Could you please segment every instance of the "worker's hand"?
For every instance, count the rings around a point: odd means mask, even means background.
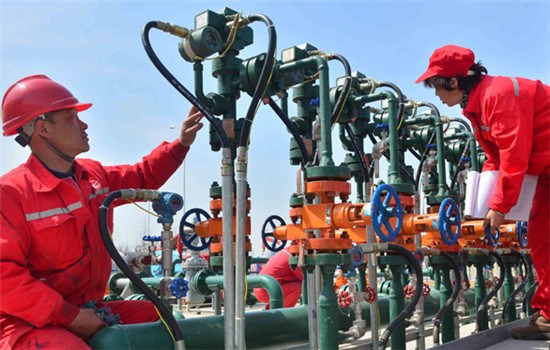
[[[504,223],[505,219],[505,215],[496,211],[492,209],[490,209],[483,223],[483,225],[484,229],[488,224],[490,226],[491,230],[492,234],[493,233]]]
[[[88,340],[92,338],[94,334],[103,328],[107,327],[107,323],[103,322],[96,314],[94,309],[90,308],[80,308],[80,311],[77,316],[73,321],[67,328],[70,331],[85,340]]]
[[[203,116],[194,105],[190,110],[187,118],[183,122],[179,139],[180,143],[185,146],[188,147],[193,143],[196,137],[197,132],[203,127],[203,123],[200,122]]]

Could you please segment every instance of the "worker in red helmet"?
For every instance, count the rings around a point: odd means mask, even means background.
[[[435,50],[430,59],[428,69],[415,82],[423,82],[426,86],[435,88],[435,94],[448,106],[460,105],[473,127],[475,136],[487,156],[483,170],[499,170],[494,194],[488,204],[490,209],[484,221],[484,226],[489,225],[494,232],[504,221],[508,212],[517,202],[525,174],[539,175],[530,215],[528,237],[532,258],[540,284],[532,300],[532,307],[537,310],[528,326],[514,329],[511,334],[517,339],[550,339],[550,207],[548,198],[550,192],[550,87],[540,81],[513,77],[491,76],[487,74],[487,70],[480,62],[476,63],[474,54],[470,49],[453,45],[448,45]]]
[[[135,165],[105,166],[94,160],[75,157],[90,149],[87,133],[87,124],[80,119],[79,114],[91,107],[91,103],[81,103],[65,87],[43,75],[35,75],[21,79],[9,87],[2,98],[2,114],[3,132],[5,136],[17,135],[16,140],[23,146],[29,145],[31,154],[27,162],[0,177],[0,349],[21,349],[40,348],[63,349],[89,349],[86,341],[109,323],[139,323],[159,320],[156,311],[150,301],[121,301],[101,303],[111,268],[111,259],[102,242],[98,221],[98,210],[103,200],[112,191],[128,188],[158,189],[181,165],[202,124],[202,114],[192,108],[183,123],[178,139],[172,142],[164,142]],[[109,216],[109,228],[113,229],[112,210]]]
[[[271,276],[281,285],[284,298],[284,307],[294,307],[301,295],[303,276],[301,268],[297,267],[292,269],[289,262],[291,255],[289,251],[289,246],[273,255],[262,268],[259,273]],[[266,290],[261,288],[254,288],[254,294],[258,301],[265,303],[269,303],[269,296]],[[269,309],[269,305],[267,305],[265,309]]]

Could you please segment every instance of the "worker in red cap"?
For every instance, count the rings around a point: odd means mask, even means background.
[[[262,268],[259,273],[271,276],[281,285],[284,298],[284,307],[294,307],[301,295],[303,276],[301,268],[297,267],[292,269],[289,262],[291,255],[289,251],[289,246],[273,255]],[[261,288],[254,289],[254,294],[258,301],[265,303],[269,303],[269,296],[266,290]],[[269,305],[267,305],[265,309],[269,309]]]
[[[487,159],[482,170],[499,170],[494,194],[488,204],[490,209],[484,221],[484,226],[489,225],[494,232],[504,221],[507,213],[517,202],[525,174],[539,175],[528,226],[528,236],[532,259],[536,270],[539,286],[532,300],[532,307],[537,310],[528,326],[514,329],[512,333],[514,338],[527,340],[542,339],[550,339],[550,207],[549,203],[550,187],[550,86],[544,84],[540,81],[514,77],[490,76],[480,62],[476,63],[474,54],[470,49],[453,45],[447,45],[435,50],[430,59],[428,69],[415,82],[423,82],[425,86],[435,88],[435,94],[448,106],[460,105],[464,114],[473,126],[475,137],[485,152]]]
[[[202,114],[192,108],[183,123],[179,137],[174,142],[164,142],[135,165],[104,166],[95,160],[75,158],[90,149],[86,123],[80,119],[79,114],[91,107],[91,103],[81,103],[62,85],[43,75],[34,75],[19,80],[8,88],[2,99],[2,119],[4,136],[16,135],[16,140],[23,146],[29,146],[31,154],[27,162],[0,177],[0,349],[91,349],[86,342],[98,331],[109,324],[120,323],[126,324],[156,321],[159,317],[150,301],[118,301],[101,303],[111,269],[111,259],[101,239],[97,214],[101,203],[111,191],[128,188],[158,189],[181,165],[202,124]],[[111,207],[109,227],[113,228]]]

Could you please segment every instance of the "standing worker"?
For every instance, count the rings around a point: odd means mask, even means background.
[[[260,271],[259,273],[271,276],[281,285],[284,298],[284,307],[291,307],[295,306],[300,296],[301,297],[303,276],[301,268],[292,269],[289,262],[291,255],[287,247],[270,258]],[[259,288],[254,288],[254,294],[259,301],[265,303],[269,303],[269,296],[265,289]],[[265,308],[269,309],[269,304]]]
[[[105,166],[91,159],[74,158],[90,149],[86,131],[88,127],[77,114],[91,107],[91,103],[80,103],[65,87],[43,75],[35,75],[21,79],[8,88],[2,99],[3,136],[17,135],[16,140],[23,146],[29,145],[31,154],[27,162],[0,177],[0,349],[27,349],[34,348],[69,349],[90,349],[86,342],[109,322],[126,324],[157,321],[159,317],[150,301],[118,301],[101,303],[111,268],[111,259],[102,241],[98,220],[98,210],[103,200],[112,191],[129,188],[159,189],[182,163],[202,124],[202,114],[192,108],[183,123],[178,139],[170,143],[164,142],[135,165]],[[113,229],[113,210],[109,214],[109,229]]]
[[[453,45],[448,45],[435,50],[430,59],[427,71],[417,79],[415,83],[424,82],[425,86],[435,88],[435,93],[443,103],[449,106],[460,104],[464,114],[472,124],[475,137],[485,152],[487,159],[482,170],[499,170],[494,194],[488,204],[489,209],[484,222],[484,227],[488,224],[493,232],[504,222],[507,213],[517,203],[525,173],[539,176],[528,225],[528,236],[532,259],[537,273],[539,285],[532,299],[532,307],[538,311],[533,315],[528,326],[512,329],[512,336],[517,339],[529,340],[550,339],[550,207],[549,203],[550,185],[550,87],[537,80],[511,77],[491,76],[487,74],[487,70],[480,62],[476,63],[474,53],[469,49]]]

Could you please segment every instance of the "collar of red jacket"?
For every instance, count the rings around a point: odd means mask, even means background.
[[[52,190],[58,186],[63,180],[58,178],[52,174],[40,160],[32,153],[25,164],[35,178],[35,181],[32,181],[32,186],[34,191],[39,192],[47,192]],[[74,171],[77,178],[81,178],[85,171],[79,163],[75,159]]]
[[[481,95],[483,90],[484,90],[483,86],[486,81],[487,75],[481,77],[481,81],[473,87],[470,92],[467,104],[463,110],[463,114],[470,114],[481,115]]]

